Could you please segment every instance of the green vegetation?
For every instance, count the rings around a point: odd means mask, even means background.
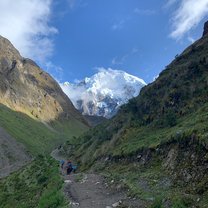
[[[208,70],[207,72],[208,63],[206,56],[208,53],[208,37],[206,36],[187,49],[179,56],[162,72],[157,80],[142,89],[139,96],[129,101],[129,103],[123,106],[115,117],[109,121],[107,121],[84,134],[80,138],[70,142],[68,146],[73,146],[76,151],[73,153],[75,158],[79,159],[82,163],[91,164],[99,158],[108,156],[119,157],[127,157],[135,154],[142,149],[149,148],[155,148],[162,144],[175,139],[179,139],[189,137],[195,132],[199,141],[207,143],[207,137],[208,129],[206,124],[208,116],[208,89],[207,85],[208,81]]]
[[[185,50],[180,56],[176,56],[174,61],[162,72],[157,80],[142,89],[140,95],[122,107],[116,116],[78,137],[86,128],[82,123],[70,121],[66,122],[53,121],[46,129],[46,125],[23,114],[9,110],[4,106],[0,106],[0,126],[4,127],[11,135],[26,146],[34,156],[44,152],[48,153],[57,145],[67,140],[64,150],[78,163],[81,170],[90,170],[101,172],[122,189],[127,189],[130,197],[137,197],[145,202],[150,208],[162,208],[166,207],[177,208],[199,207],[204,208],[208,207],[208,180],[207,167],[208,155],[207,151],[208,143],[208,128],[207,124],[208,116],[208,63],[207,59],[208,51],[208,35]],[[45,207],[64,207],[66,204],[63,196],[60,192],[62,184],[58,175],[56,167],[51,159],[39,156],[22,172],[15,173],[0,183],[0,203],[5,207],[13,207],[17,204],[22,207]],[[80,174],[76,180],[80,181],[84,175]]]
[[[89,165],[93,163],[96,160],[101,157],[127,157],[132,156],[144,149],[151,148],[156,148],[165,143],[172,141],[181,141],[185,138],[191,137],[192,134],[196,134],[197,138],[201,144],[208,144],[208,129],[207,125],[208,115],[208,104],[205,105],[192,114],[177,119],[177,125],[173,126],[174,127],[157,128],[153,125],[143,126],[138,127],[132,126],[124,126],[118,133],[114,133],[111,140],[105,135],[109,132],[103,130],[103,125],[97,127],[88,132],[80,138],[71,140],[66,144],[65,149],[69,149],[72,145],[75,151],[73,153],[75,158],[79,160],[82,165],[84,164]],[[113,134],[112,131],[108,134]]]
[[[50,152],[59,145],[63,143],[64,141],[69,140],[86,130],[86,126],[78,121],[54,121],[50,124],[45,124],[26,115],[12,110],[3,105],[0,105],[0,126],[4,128],[9,134],[22,144],[24,144],[29,153],[33,155],[35,159],[27,167],[23,168],[17,172],[12,174],[8,177],[0,181],[0,207],[5,208],[9,208],[13,207],[18,208],[61,208],[68,207],[64,198],[62,188],[63,182],[58,171],[58,163],[49,157]]]
[[[42,156],[39,155],[32,163],[23,169],[19,171],[0,181],[0,207],[9,208],[13,207],[20,208],[37,208],[35,207],[42,208],[62,208],[67,207],[67,203],[62,192],[63,181],[60,177],[58,169],[58,163],[51,158]]]
[[[152,158],[145,164],[135,161],[131,162],[127,159],[120,160],[119,162],[115,161],[101,161],[94,163],[92,167],[91,167],[94,171],[99,172],[109,179],[109,184],[113,179],[115,187],[120,187],[121,190],[125,189],[132,198],[138,198],[141,200],[151,208],[157,207],[184,208],[188,208],[194,206],[202,208],[207,208],[207,198],[208,190],[207,188],[200,192],[196,191],[196,187],[192,183],[201,184],[199,183],[207,184],[208,180],[208,176],[206,176],[206,172],[202,173],[203,177],[199,176],[199,180],[192,179],[188,182],[185,182],[186,178],[179,172],[183,173],[189,171],[190,174],[194,174],[198,173],[199,167],[201,166],[200,161],[195,162],[197,163],[195,170],[190,170],[193,169],[192,164],[193,161],[190,160],[190,155],[197,154],[194,151],[195,148],[191,149],[191,153],[187,157],[189,146],[187,149],[181,150],[181,158],[177,158],[180,159],[185,158],[184,162],[178,162],[175,168],[171,170],[164,165],[165,161],[164,159],[164,155],[153,153]],[[173,177],[171,173],[174,173],[174,177]],[[201,158],[203,154],[199,156]]]
[[[37,120],[35,120],[28,116],[22,113],[14,111],[10,109],[3,105],[0,105],[0,125],[12,136],[20,142],[23,143],[32,154],[35,155],[46,153],[50,153],[56,146],[61,144],[65,141],[71,138],[75,135],[81,134],[87,128],[82,123],[66,121],[62,123],[57,121],[52,123],[53,128],[44,124]]]
[[[207,125],[208,115],[208,104],[204,104],[204,106],[192,113],[177,119],[177,126],[158,128],[153,124],[146,126],[124,126],[117,136],[115,132],[112,138],[104,140],[105,134],[102,125],[88,132],[81,138],[83,140],[76,139],[72,140],[65,145],[65,149],[71,148],[72,155],[76,160],[80,162],[80,169],[85,170],[90,168],[97,172],[104,173],[110,181],[115,180],[118,184],[128,190],[129,195],[147,201],[153,207],[162,207],[165,202],[159,203],[158,199],[165,199],[171,203],[171,208],[187,208],[196,203],[202,208],[206,208],[208,203],[206,198],[208,193],[208,176],[205,171],[203,176],[199,180],[192,182],[199,185],[184,184],[184,176],[178,175],[173,184],[172,172],[164,167],[164,155],[159,155],[155,154],[151,156],[152,159],[145,165],[137,163],[137,155],[141,155],[146,154],[144,150],[154,150],[161,148],[168,149],[168,144],[180,144],[184,145],[194,137],[198,144],[190,150],[189,155],[184,162],[177,162],[177,167],[175,167],[174,172],[176,174],[182,170],[189,171],[194,169],[190,159],[191,155],[196,155],[203,160],[206,158],[204,147],[208,144],[208,129]],[[198,170],[202,165],[199,160],[194,162],[196,170],[192,174],[199,174]],[[179,161],[185,157],[182,150],[178,157]],[[112,158],[106,162],[102,161],[106,158]],[[99,132],[99,128],[101,133],[98,135],[94,132]],[[152,198],[155,201],[151,204]],[[200,198],[199,202],[196,201]]]
[[[162,199],[159,198],[155,199],[155,201],[153,203],[150,207],[151,208],[163,208],[162,203]]]
[[[142,89],[140,95],[132,100],[127,104],[123,106],[115,117],[92,129],[77,139],[73,139],[66,143],[65,148],[66,152],[70,152],[70,156],[79,162],[82,170],[92,169],[96,171],[104,173],[108,177],[114,179],[119,184],[126,188],[131,196],[135,196],[146,201],[153,208],[171,207],[172,208],[184,208],[194,206],[204,208],[208,206],[207,198],[208,190],[208,177],[206,168],[208,140],[208,128],[207,124],[208,116],[208,63],[207,59],[208,51],[208,35],[187,49],[179,56],[162,72],[157,80]]]

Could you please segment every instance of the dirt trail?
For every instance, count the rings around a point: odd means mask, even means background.
[[[84,175],[77,174],[73,174],[75,175],[71,175],[66,178],[68,183],[69,184],[65,186],[65,192],[72,202],[72,208],[78,207],[83,208],[100,208],[113,207],[111,206],[118,207],[122,202],[122,200],[126,199],[125,195],[121,192],[113,191],[107,187],[107,184],[105,183],[103,179],[100,175],[92,174],[82,174]]]
[[[2,178],[8,176],[10,173],[19,169],[23,166],[30,162],[32,158],[29,156],[25,149],[23,145],[19,143],[7,133],[4,129],[0,127],[0,178]]]
[[[72,208],[104,208],[123,207],[130,208],[143,208],[145,207],[140,201],[131,199],[126,195],[124,191],[119,190],[115,188],[112,189],[107,183],[104,177],[100,175],[96,174],[81,174],[83,173],[72,174],[68,176],[62,173],[65,182],[64,191],[65,194],[69,200]],[[54,150],[51,154],[52,157],[59,161],[65,159],[58,154],[58,150]]]

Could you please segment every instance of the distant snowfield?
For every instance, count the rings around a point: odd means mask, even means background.
[[[81,81],[77,83],[68,83],[70,82],[60,83],[61,87],[73,103],[76,108],[84,115],[91,115],[102,116],[108,118],[112,117],[117,111],[120,106],[128,102],[128,100],[134,97],[138,96],[139,93],[142,87],[147,84],[141,79],[137,77],[120,70],[114,70],[110,68],[106,69],[100,68],[98,73],[89,78],[88,77]]]

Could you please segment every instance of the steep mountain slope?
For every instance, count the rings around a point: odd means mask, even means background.
[[[129,99],[138,95],[142,87],[146,85],[146,84],[143,80],[139,78],[126,73],[126,72],[118,70],[107,69],[102,69],[97,73],[90,78],[86,78],[78,83],[74,84],[71,84],[67,82],[61,85],[62,88],[72,101],[77,109],[84,115],[96,116],[100,116],[104,117],[109,118],[115,115],[121,105],[127,103]]]
[[[0,102],[5,105],[14,110],[19,111],[25,113],[30,116],[40,119],[40,120],[49,122],[56,119],[60,118],[67,119],[75,119],[79,120],[84,123],[83,119],[79,112],[75,109],[71,102],[68,98],[63,92],[55,80],[48,74],[42,70],[31,60],[23,58],[19,53],[8,40],[0,36]]]
[[[97,116],[93,116],[85,115],[84,117],[86,121],[87,119],[88,124],[92,127],[94,127],[98,125],[107,120],[105,117]]]
[[[0,164],[0,178],[8,175],[13,171],[17,170],[18,169],[29,162],[31,159],[26,151],[23,146],[17,143],[15,139],[10,136],[4,129],[0,128],[0,159],[1,157]]]
[[[130,100],[128,104],[122,106],[117,115],[113,118],[88,132],[78,140],[74,140],[74,142],[65,146],[64,151],[79,161],[83,169],[91,168],[97,171],[102,171],[119,184],[128,189],[130,195],[138,197],[147,201],[151,207],[207,207],[208,187],[208,129],[207,125],[208,113],[208,35],[205,30],[203,37],[185,50],[180,56],[176,56],[175,60],[161,73],[157,80],[142,89],[139,96]]]
[[[39,154],[48,154],[55,147],[68,139],[69,139],[80,134],[88,128],[87,123],[80,113],[76,110],[70,100],[64,93],[56,81],[48,74],[41,69],[31,60],[23,58],[10,42],[6,39],[0,36],[0,128],[3,132],[0,136],[2,162],[0,165],[0,175],[4,175],[19,168],[31,159],[31,155],[36,156]]]

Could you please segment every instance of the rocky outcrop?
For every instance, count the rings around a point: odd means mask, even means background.
[[[74,107],[69,98],[65,95],[60,87],[56,81],[47,73],[42,70],[36,63],[29,59],[23,58],[20,54],[8,40],[0,36],[0,103],[5,105],[14,110],[19,111],[25,113],[30,116],[43,121],[49,122],[56,119],[76,119],[85,122],[85,121],[81,115]]]
[[[203,36],[204,36],[208,34],[208,21],[207,22],[206,21],[204,25],[204,29]]]

